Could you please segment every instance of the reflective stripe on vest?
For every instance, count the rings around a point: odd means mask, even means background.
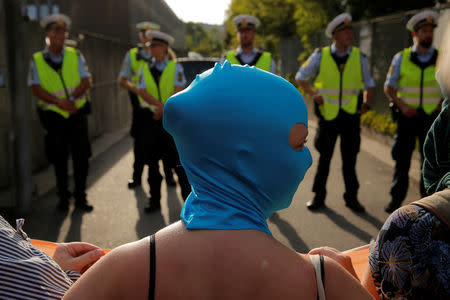
[[[422,108],[426,114],[430,114],[434,112],[439,105],[442,96],[440,88],[435,76],[435,66],[431,65],[424,69],[422,69],[410,60],[411,48],[407,48],[403,50],[400,72],[400,79],[398,83],[398,89],[397,94],[407,105],[417,109],[422,104]]]
[[[173,60],[169,60],[162,73],[159,81],[159,85],[157,85],[149,68],[149,64],[145,64],[142,68],[143,78],[145,82],[147,91],[150,95],[164,104],[167,100],[174,92],[175,86],[175,82],[176,64]],[[141,98],[139,98],[140,105],[144,108],[148,108],[153,111],[155,110],[155,107],[151,105]]]
[[[319,111],[325,120],[332,120],[337,117],[340,108],[350,114],[355,114],[357,110],[358,96],[364,88],[364,83],[362,78],[361,61],[361,55],[358,48],[352,47],[351,51],[341,75],[337,65],[332,56],[330,47],[324,47],[321,52],[320,70],[317,77],[314,82],[314,86],[318,93],[322,95],[324,99],[324,103],[319,106]]]
[[[67,96],[62,82],[59,75],[53,68],[49,66],[45,60],[42,52],[36,52],[33,56],[40,82],[40,85],[42,89],[60,99],[68,98]],[[78,71],[78,52],[73,48],[66,46],[63,60],[61,73],[68,92],[70,94],[80,85],[81,81],[80,75]],[[38,105],[44,110],[51,110],[61,115],[65,118],[69,118],[70,114],[66,111],[61,109],[55,105],[47,102],[39,98]],[[85,95],[84,95],[74,101],[77,108],[81,108],[85,105],[86,101]]]
[[[255,66],[256,67],[266,71],[270,72],[272,59],[271,58],[271,54],[268,52],[263,52],[262,54],[256,63]],[[241,64],[235,55],[235,51],[228,51],[226,57],[227,60],[232,64],[236,64],[240,65]]]

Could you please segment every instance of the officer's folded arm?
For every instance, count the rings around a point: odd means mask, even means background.
[[[47,102],[47,103],[55,105],[59,108],[60,108],[69,112],[72,113],[76,112],[77,109],[73,102],[66,98],[60,99],[44,90],[39,84],[33,84],[32,87],[32,94],[37,98]]]
[[[92,82],[90,79],[90,77],[86,77],[81,79],[81,83],[77,87],[72,94],[72,96],[76,99],[80,98],[82,96],[86,93],[86,91],[92,87]]]
[[[146,89],[138,89],[138,95],[144,99],[148,104],[153,105],[157,107],[162,110],[163,108],[163,104],[148,93]]]
[[[56,105],[58,106],[60,99],[44,90],[39,84],[33,84],[31,88],[32,90],[32,94],[37,98],[47,102],[47,103]]]
[[[138,94],[138,90],[128,78],[121,76],[119,76],[118,81],[119,85],[135,94]]]

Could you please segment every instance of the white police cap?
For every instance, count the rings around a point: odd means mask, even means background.
[[[350,26],[352,19],[351,15],[348,13],[342,13],[333,19],[327,26],[325,33],[327,37],[331,38],[334,32],[338,29],[346,26]]]
[[[145,31],[151,29],[155,30],[159,30],[160,29],[160,25],[157,24],[152,22],[147,21],[143,21],[136,24],[136,28],[139,30]]]
[[[257,28],[260,24],[260,20],[257,18],[253,16],[244,14],[242,14],[237,16],[233,19],[233,23],[239,31],[241,29],[253,28],[253,29]]]
[[[40,25],[46,30],[48,30],[52,25],[56,24],[62,27],[69,28],[71,24],[71,20],[70,19],[67,15],[61,14],[57,13],[59,14],[53,14],[46,17],[41,20]]]
[[[162,32],[157,30],[153,30],[149,29],[151,30],[147,30],[145,34],[146,38],[150,39],[150,43],[160,42],[166,44],[166,45],[170,45],[174,42],[174,38],[168,34]]]
[[[406,26],[407,29],[411,31],[415,31],[419,30],[422,26],[427,25],[431,25],[435,27],[437,26],[437,22],[439,15],[434,11],[430,10],[426,10],[421,12],[414,15],[408,22]]]

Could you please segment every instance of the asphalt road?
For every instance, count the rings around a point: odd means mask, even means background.
[[[79,241],[89,242],[104,248],[112,248],[124,243],[133,241],[154,233],[163,227],[178,220],[183,202],[178,188],[167,188],[163,181],[162,211],[146,214],[143,209],[148,193],[148,186],[146,182],[146,169],[144,170],[143,187],[135,190],[128,190],[127,180],[131,174],[131,169],[133,158],[131,137],[126,137],[92,160],[88,182],[88,199],[96,207],[92,213],[82,213],[72,208],[66,213],[56,211],[57,196],[54,188],[34,202],[32,212],[26,217],[25,230],[31,238],[60,242]],[[381,227],[388,215],[383,209],[389,200],[389,188],[393,171],[393,163],[389,154],[389,147],[363,136],[362,149],[358,157],[357,170],[360,184],[359,197],[360,201],[366,208],[367,214],[357,214],[345,207],[343,198],[344,186],[342,177],[339,145],[336,146],[327,186],[326,209],[314,213],[307,210],[305,203],[313,197],[312,186],[318,155],[310,142],[309,147],[312,153],[314,161],[299,188],[289,208],[278,212],[269,219],[269,225],[273,235],[283,243],[302,253],[318,246],[327,245],[342,250],[353,248],[369,243]],[[419,191],[417,181],[411,180],[409,192],[405,204],[419,199]],[[310,127],[310,141],[315,137],[314,121]],[[416,163],[412,168],[418,168]]]

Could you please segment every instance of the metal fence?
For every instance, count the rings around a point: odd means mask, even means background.
[[[369,20],[362,22],[354,23],[354,45],[357,45],[368,57],[373,78],[376,85],[374,98],[371,106],[378,112],[388,112],[388,101],[385,96],[383,90],[384,81],[393,57],[398,52],[412,45],[411,33],[406,28],[406,24],[410,17],[419,11],[409,11],[402,13]],[[302,62],[298,61],[299,54],[305,50],[300,41],[299,37],[290,38],[282,40],[280,44],[280,69],[282,75],[295,74]],[[440,13],[438,26],[435,30],[433,46],[439,47],[447,24],[450,18],[450,4],[445,4],[437,8],[433,8]],[[313,34],[310,38],[311,42],[314,48],[329,45],[332,41],[322,33]]]

